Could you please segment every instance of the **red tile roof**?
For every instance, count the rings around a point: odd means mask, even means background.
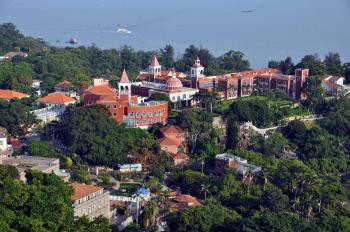
[[[167,146],[178,146],[182,144],[182,141],[178,140],[174,140],[166,137],[164,137],[158,140],[158,141],[160,145]]]
[[[116,95],[116,90],[112,88],[108,85],[102,85],[98,86],[90,86],[86,91],[85,89],[85,94],[103,95]]]
[[[52,93],[44,97],[38,99],[37,101],[43,103],[54,103],[58,104],[71,103],[75,103],[76,101],[76,100],[61,93]]]
[[[12,90],[8,90],[0,89],[0,99],[14,99],[12,98],[22,99],[23,97],[27,97],[30,96],[24,93],[18,92]]]
[[[169,125],[169,126],[164,127],[160,129],[160,130],[163,135],[168,134],[183,134],[186,132],[183,129],[177,126],[173,125]]]
[[[72,85],[71,82],[67,81],[69,80],[65,80],[61,82],[56,85],[56,86],[63,87],[70,87]]]
[[[75,183],[71,183],[72,188],[73,186],[74,192],[74,193],[71,197],[72,200],[75,201],[87,196],[91,194],[99,191],[103,189],[103,188],[97,186],[91,185],[82,184],[74,182]]]
[[[116,96],[108,95],[104,95],[103,97],[102,95],[98,101],[101,102],[115,102],[117,101],[117,97]]]
[[[122,74],[121,78],[120,83],[129,83],[128,75],[127,74],[125,68],[122,73]]]
[[[181,194],[181,195],[176,196],[174,200],[175,201],[178,203],[183,203],[193,206],[197,206],[201,205],[200,199],[199,201],[197,198],[190,195],[185,194]]]

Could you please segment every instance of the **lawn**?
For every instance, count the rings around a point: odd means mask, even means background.
[[[218,103],[217,108],[216,106],[215,112],[218,114],[222,114],[226,113],[229,109],[230,105],[234,102],[253,101],[267,101],[271,109],[277,109],[283,112],[284,117],[299,116],[304,116],[309,114],[306,108],[302,106],[299,102],[291,99],[275,99],[271,100],[264,96],[249,96],[247,97],[238,98],[231,100],[224,100]]]

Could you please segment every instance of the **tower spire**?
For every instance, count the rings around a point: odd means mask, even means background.
[[[122,73],[121,80],[120,78],[120,83],[129,83],[130,82],[128,78],[128,76],[126,72],[125,67]]]

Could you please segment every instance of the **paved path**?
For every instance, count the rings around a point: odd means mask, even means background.
[[[296,119],[298,119],[301,121],[313,121],[320,120],[324,118],[323,116],[314,115],[310,115],[305,117],[299,118],[289,118],[287,123],[279,125],[274,127],[266,128],[259,128],[255,126],[250,122],[247,122],[243,124],[243,127],[247,129],[248,128],[252,129],[257,132],[263,136],[267,136],[267,132],[271,130],[277,130],[275,129],[286,127],[292,121]]]

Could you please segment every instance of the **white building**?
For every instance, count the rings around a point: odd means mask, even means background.
[[[336,94],[342,91],[343,91],[347,92],[350,91],[350,85],[344,85],[344,79],[343,77],[335,76],[328,76],[322,80],[322,86],[326,92],[326,93],[331,94]]]

